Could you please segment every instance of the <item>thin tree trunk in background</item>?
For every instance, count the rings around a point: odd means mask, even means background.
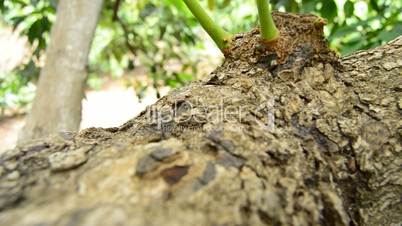
[[[103,4],[103,0],[94,0],[90,1],[82,0],[60,0],[57,10],[57,18],[51,33],[51,41],[49,46],[48,46],[45,65],[41,72],[36,95],[31,111],[27,118],[26,125],[20,133],[19,143],[30,140],[46,136],[61,131],[78,131],[81,118],[81,104],[87,73],[86,69],[89,52]]]

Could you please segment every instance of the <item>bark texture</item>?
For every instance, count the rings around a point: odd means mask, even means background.
[[[402,221],[402,60],[402,36],[382,47],[358,53],[339,59],[327,49],[322,34],[323,22],[314,16],[304,15],[275,14],[274,18],[283,37],[275,46],[267,50],[259,41],[258,30],[236,36],[225,62],[206,79],[170,93],[134,119],[117,128],[91,128],[76,134],[64,134],[9,151],[1,157],[0,179],[0,225],[139,225],[143,226],[220,225],[401,225]],[[226,111],[226,118],[222,116],[222,108]]]
[[[36,97],[24,128],[20,134],[19,143],[32,139],[40,138],[61,131],[78,131],[81,119],[81,103],[87,75],[87,64],[89,52],[98,20],[103,4],[103,0],[95,0],[91,1],[81,0],[61,0],[58,5],[57,12],[57,18],[51,33],[51,41],[47,50],[45,66],[42,70],[37,88]]]

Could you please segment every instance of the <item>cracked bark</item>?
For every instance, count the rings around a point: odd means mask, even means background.
[[[283,14],[275,14],[275,19],[284,38],[295,37],[289,52],[283,50],[278,59],[269,51],[261,50],[257,30],[236,36],[226,61],[207,78],[170,93],[134,119],[117,128],[91,128],[76,134],[65,133],[12,150],[1,156],[0,176],[0,225],[230,225],[400,225],[402,221],[402,94],[402,37],[376,49],[361,52],[339,59],[326,49],[315,17]],[[221,106],[233,114],[224,119],[220,118]],[[174,115],[174,120],[153,121],[149,118],[164,118]],[[304,32],[295,36],[294,31]]]

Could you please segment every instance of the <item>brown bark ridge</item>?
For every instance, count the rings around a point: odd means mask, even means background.
[[[142,225],[146,226],[215,225],[402,225],[402,37],[375,49],[364,51],[339,59],[326,47],[322,33],[323,23],[314,16],[276,13],[274,17],[283,36],[288,42],[282,42],[268,50],[259,43],[258,30],[236,36],[226,61],[207,78],[170,93],[137,117],[116,128],[91,128],[76,134],[65,133],[12,150],[2,155],[0,163],[0,225],[13,225]],[[270,50],[280,51],[285,46],[291,47],[292,51],[283,50],[280,56]]]
[[[62,0],[58,2],[57,13],[57,18],[51,32],[51,42],[47,49],[45,66],[41,71],[35,98],[32,108],[27,118],[25,128],[20,132],[19,143],[23,143],[32,139],[40,138],[59,131],[78,131],[81,120],[81,102],[84,95],[84,89],[86,81],[88,56],[96,28],[103,4],[103,0],[96,0],[92,1],[82,0]]]

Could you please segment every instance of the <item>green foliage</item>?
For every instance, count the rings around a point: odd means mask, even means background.
[[[103,74],[109,73],[113,76],[121,76],[126,71],[131,70],[138,66],[146,67],[150,79],[134,85],[139,92],[145,88],[151,86],[157,89],[166,85],[176,87],[189,82],[197,72],[197,62],[199,61],[193,53],[195,48],[199,48],[201,43],[194,34],[192,29],[198,25],[181,0],[139,0],[134,2],[122,2],[117,13],[117,18],[113,19],[115,12],[115,1],[105,1],[104,9],[100,20],[90,56],[90,81],[98,81],[88,83],[91,85],[95,84],[99,86],[99,79],[92,79]],[[0,0],[0,11],[4,21],[25,36],[32,47],[32,59],[25,65],[21,65],[9,75],[2,75],[9,80],[14,80],[13,84],[0,80],[0,92],[5,93],[12,91],[7,87],[12,85],[14,94],[18,95],[17,91],[27,85],[29,81],[35,81],[39,75],[39,69],[46,47],[49,42],[49,35],[52,23],[54,22],[57,4],[57,0]],[[10,107],[16,105],[4,100],[5,96],[0,96],[0,102]]]
[[[369,0],[371,1],[349,1],[343,5],[343,9],[340,13],[328,27],[328,38],[331,42],[331,46],[342,54],[348,54],[358,50],[372,48],[391,40],[402,34],[402,2],[400,1],[385,0],[379,1]]]
[[[32,101],[35,88],[33,84],[28,81],[27,77],[21,76],[25,72],[20,72],[16,71],[16,72],[8,74],[0,73],[0,107],[2,114],[6,110],[12,110],[19,109],[20,106],[24,106],[28,104],[28,103]]]
[[[15,110],[29,103],[33,99],[34,89],[34,85],[30,82],[37,80],[39,73],[38,63],[43,55],[49,40],[49,35],[52,23],[54,22],[56,9],[56,0],[0,0],[0,15],[4,23],[11,25],[14,30],[18,30],[24,36],[26,36],[31,48],[32,55],[29,61],[18,66],[15,70],[10,73],[4,73],[0,74],[0,107],[2,110],[7,109]]]
[[[54,22],[54,17],[56,10],[56,1],[54,0],[49,1],[41,0],[0,0],[0,8],[6,22],[10,24],[13,28],[21,31],[21,34],[27,36],[29,42],[33,48],[33,56],[37,59],[39,59],[46,47],[52,23]]]
[[[104,72],[111,72],[114,76],[118,76],[122,75],[124,71],[131,70],[138,66],[142,66],[147,69],[147,73],[151,79],[149,82],[135,83],[136,90],[141,90],[148,85],[158,89],[163,86],[173,86],[182,85],[188,82],[188,80],[178,79],[180,74],[187,73],[196,74],[197,64],[198,59],[193,54],[196,44],[201,43],[194,34],[192,28],[198,25],[196,21],[180,0],[167,0],[163,1],[155,0],[139,0],[130,4],[124,3],[121,5],[116,19],[112,21],[114,10],[114,4],[110,2],[106,3],[98,28],[90,58],[90,69],[93,74],[100,74]]]

